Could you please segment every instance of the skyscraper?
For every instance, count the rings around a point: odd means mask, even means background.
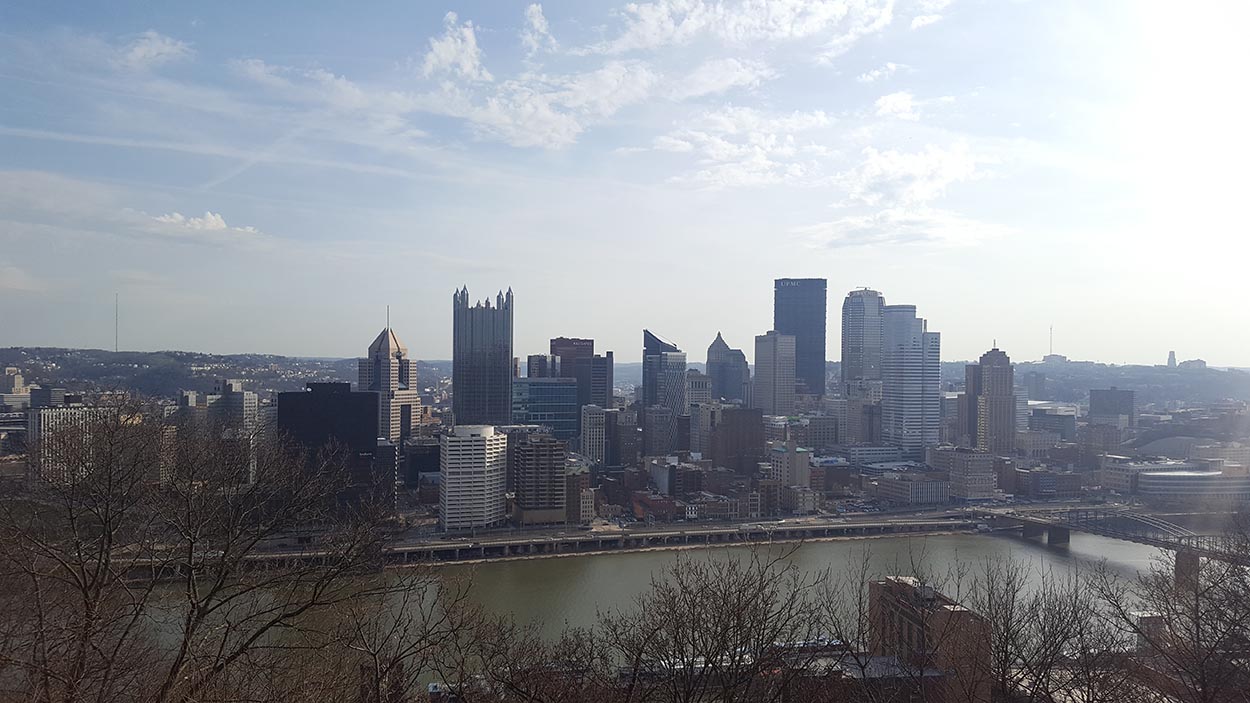
[[[549,355],[560,357],[562,363],[566,365],[566,370],[563,375],[573,376],[572,367],[575,359],[588,358],[594,355],[594,339],[559,337],[549,340]]]
[[[706,362],[706,372],[710,379],[713,399],[737,400],[746,403],[749,399],[749,389],[751,378],[749,366],[742,350],[730,348],[718,331],[716,338],[708,348]]]
[[[513,295],[510,288],[506,294],[499,292],[493,307],[488,299],[470,307],[467,288],[462,288],[453,295],[453,411],[456,424],[480,424],[505,425],[510,423],[512,401],[513,327]]]
[[[651,422],[644,422],[644,441],[644,445],[648,454],[669,452],[674,449],[677,437],[677,418],[686,412],[685,388],[686,366],[686,355],[675,345],[644,329],[642,409],[639,420],[644,420],[648,415],[647,408],[660,407],[667,409],[668,413],[656,412],[650,413]]]
[[[535,435],[521,440],[513,453],[515,484],[515,498],[521,524],[546,524],[564,522],[566,514],[566,461],[568,454],[567,444],[549,436]]]
[[[938,444],[941,424],[940,363],[940,333],[927,331],[927,321],[917,317],[915,305],[890,305],[883,308],[882,397],[882,438],[885,443],[901,448],[905,459],[923,462],[926,448]]]
[[[367,357],[358,359],[358,391],[378,393],[378,434],[392,442],[399,443],[411,435],[414,422],[420,415],[420,401],[415,364],[408,358],[406,349],[389,326],[381,332],[370,346]]]
[[[688,369],[686,373],[686,387],[685,391],[686,399],[686,410],[684,414],[690,415],[694,406],[711,404],[713,397],[711,391],[711,381],[709,377],[695,369]]]
[[[571,374],[565,372],[562,365],[561,375],[576,377],[578,389],[578,401],[580,405],[594,404],[607,409],[612,406],[614,379],[614,356],[611,350],[602,355],[598,354],[573,358],[570,363]]]
[[[881,380],[882,330],[882,312],[885,302],[880,293],[869,289],[858,289],[847,294],[842,307],[841,378],[844,392],[848,395],[859,395],[856,390],[862,388],[865,382]]]
[[[999,349],[993,348],[980,357],[979,363],[967,365],[966,374],[965,406],[970,414],[968,431],[972,442],[978,450],[1000,455],[1015,453],[1015,441],[1017,400],[1013,390],[1014,374],[1009,357]]]
[[[759,409],[766,415],[788,415],[793,412],[796,380],[796,338],[792,335],[770,331],[755,337],[755,371],[752,394],[752,406]]]
[[[581,407],[580,452],[596,464],[603,464],[606,458],[607,424],[610,415],[605,409],[597,405],[590,404]],[[612,415],[612,422],[616,421],[616,417]]]
[[[441,437],[440,471],[440,495],[439,518],[444,531],[453,531],[497,526],[504,522],[506,509],[505,491],[508,455],[508,436],[489,426],[460,425],[453,428],[451,433]]]
[[[825,390],[826,343],[827,315],[827,281],[823,279],[783,279],[775,279],[774,318],[773,329],[782,334],[793,335],[795,340],[796,374],[800,392],[823,397]]]

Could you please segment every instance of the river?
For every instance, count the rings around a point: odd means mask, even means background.
[[[592,626],[599,610],[630,607],[634,598],[647,588],[653,575],[678,556],[717,557],[743,553],[751,547],[714,546],[675,551],[671,550],[631,552],[491,562],[443,567],[448,575],[471,576],[473,581],[472,597],[494,613],[511,615],[521,622],[540,622],[548,635],[557,633],[563,626]],[[1069,546],[1055,546],[1003,533],[993,535],[965,534],[805,542],[789,557],[801,570],[842,569],[859,563],[867,549],[874,576],[912,573],[911,563],[920,562],[930,571],[941,572],[955,561],[974,562],[1003,557],[1024,561],[1037,568],[1064,572],[1077,565],[1106,560],[1110,568],[1128,577],[1149,566],[1158,553],[1155,548],[1113,539],[1073,532]]]

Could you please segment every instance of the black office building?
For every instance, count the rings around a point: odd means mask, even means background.
[[[784,278],[775,280],[774,319],[773,329],[779,333],[795,336],[796,381],[798,392],[822,397],[825,393],[826,367],[827,286],[827,279],[796,279]]]
[[[470,306],[467,288],[461,288],[453,296],[453,374],[452,400],[454,419],[457,425],[506,425],[511,423],[513,367],[513,295],[511,290],[497,294],[494,306],[488,299]]]
[[[316,462],[321,451],[331,447],[343,453],[349,474],[349,486],[340,495],[341,501],[352,502],[371,496],[394,502],[399,460],[397,445],[379,436],[378,419],[379,393],[370,391],[351,391],[351,383],[308,383],[306,391],[278,393],[277,429],[307,451],[310,463]]]

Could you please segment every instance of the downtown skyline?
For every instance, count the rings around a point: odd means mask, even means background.
[[[0,309],[6,345],[112,348],[114,291],[121,295],[121,348],[352,357],[392,311],[392,323],[417,359],[451,359],[450,291],[516,290],[515,354],[541,353],[552,336],[592,337],[622,363],[639,362],[638,330],[652,328],[697,356],[716,335],[752,355],[754,337],[770,329],[774,278],[828,279],[828,360],[841,348],[837,311],[846,292],[867,285],[894,301],[915,304],[942,335],[944,360],[974,359],[995,341],[1018,361],[1041,358],[1053,323],[1056,351],[1075,359],[1158,365],[1170,350],[1220,366],[1250,366],[1250,330],[1227,321],[1245,318],[1239,263],[1247,245],[1230,238],[1248,138],[1235,126],[1245,99],[1220,89],[1242,63],[1230,7],[1174,13],[1156,4],[919,2],[775,4],[744,2],[426,6],[380,5],[368,16],[221,7],[188,9],[122,5],[109,11],[16,4],[0,9],[0,82],[10,99],[0,118]],[[1171,39],[1167,51],[1150,41],[1161,32]]]

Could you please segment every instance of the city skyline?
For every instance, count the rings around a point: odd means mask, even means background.
[[[450,359],[452,325],[441,302],[449,289],[493,290],[505,281],[518,292],[516,351],[537,354],[557,334],[594,338],[625,362],[637,362],[636,334],[643,326],[666,330],[683,349],[700,348],[720,330],[736,349],[769,326],[771,281],[784,277],[826,277],[835,310],[842,292],[865,286],[919,305],[943,335],[946,360],[972,360],[995,339],[1021,361],[1045,355],[1052,323],[1058,351],[1076,359],[1155,364],[1170,350],[1220,366],[1250,366],[1250,330],[1225,322],[1243,316],[1239,263],[1248,245],[1230,236],[1250,142],[1237,123],[1246,98],[1228,89],[1245,57],[1235,31],[1250,8],[1202,2],[1182,13],[1157,3],[982,3],[963,1],[761,3],[703,0],[688,3],[462,6],[379,4],[367,15],[334,8],[160,7],[126,3],[65,13],[45,4],[0,7],[0,82],[10,99],[0,126],[0,313],[10,345],[112,348],[114,291],[120,294],[121,347],[348,358],[382,325],[387,304],[415,359]],[[672,284],[621,290],[605,283],[604,270],[643,270]],[[829,324],[826,347],[840,349],[839,325]],[[361,278],[370,286],[332,285]]]

